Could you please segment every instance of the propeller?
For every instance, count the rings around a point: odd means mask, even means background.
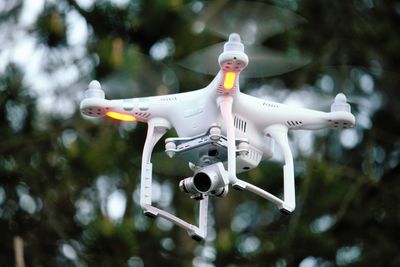
[[[372,66],[368,68],[358,66],[342,65],[340,66],[327,66],[322,73],[324,73],[319,82],[319,88],[326,93],[330,93],[332,90],[337,91],[341,90],[351,97],[347,101],[359,111],[363,112],[367,112],[372,115],[377,110],[381,107],[382,103],[381,93],[376,88],[375,80],[383,75],[390,76],[390,72],[384,71],[380,68]]]
[[[203,3],[199,2],[186,6],[182,12],[183,16],[192,22],[193,20],[193,31],[199,32],[205,29],[210,31],[224,38],[228,38],[230,33],[235,32],[239,34],[246,46],[245,51],[249,58],[249,64],[242,75],[250,78],[274,76],[289,72],[307,65],[311,61],[308,57],[300,55],[298,51],[292,51],[282,52],[269,49],[261,45],[264,40],[287,30],[300,23],[304,23],[305,19],[291,11],[262,3],[242,1],[229,2],[225,1],[215,1]],[[205,74],[214,75],[219,71],[219,66],[216,59],[223,50],[223,43],[219,43],[208,47],[193,53],[178,63],[184,67]]]
[[[158,61],[153,60],[148,56],[139,52],[131,50],[128,50],[123,53],[123,63],[112,73],[99,80],[100,80],[101,86],[105,93],[106,98],[111,99],[132,98],[175,93],[179,92],[179,82],[173,70],[166,65]]]
[[[310,62],[309,58],[295,54],[280,52],[265,48],[261,46],[252,45],[245,47],[245,52],[249,58],[249,64],[243,71],[242,75],[249,78],[255,78],[275,76],[295,70],[304,66]],[[217,59],[223,50],[223,43],[219,43],[203,49],[196,52],[179,62],[180,65],[188,69],[205,74],[214,75],[219,71],[220,67],[218,64]]]
[[[163,95],[175,93],[179,93],[179,85],[178,80],[172,68],[161,62],[155,60],[131,47],[126,47],[119,56],[120,59],[119,64],[114,64],[114,71],[110,74],[98,79],[99,81],[90,79],[93,77],[80,77],[79,84],[79,88],[87,88],[83,95],[88,96],[110,99],[122,99]],[[162,164],[156,164],[154,170],[154,174],[173,176],[176,171],[183,162],[176,160],[172,160],[168,165]],[[153,155],[153,160],[158,161],[163,160],[167,157],[164,151],[156,151]],[[124,121],[131,121],[129,115],[119,114],[114,115],[110,114],[107,116],[113,118]],[[183,168],[178,177],[182,178],[190,174],[190,168]],[[131,131],[130,124],[122,123],[120,132],[124,132],[124,130]],[[134,164],[140,167],[139,160],[135,160]],[[107,57],[104,63],[100,62],[102,64],[107,65]],[[120,117],[125,115],[125,118]]]
[[[191,28],[196,34],[204,30],[208,30],[221,37],[227,39],[230,33],[235,32],[240,35],[246,45],[261,43],[268,38],[288,30],[300,23],[304,23],[307,21],[304,18],[289,10],[258,2],[242,1],[236,1],[218,0],[220,1],[196,2],[188,5],[181,11],[184,18],[193,23]]]
[[[286,89],[281,84],[275,85],[272,80],[271,84],[266,84],[254,92],[258,97],[270,97],[273,101],[282,102],[289,105],[309,108],[328,112],[335,99],[335,96],[340,93],[346,94],[346,102],[350,104],[355,114],[362,113],[363,116],[370,117],[382,106],[384,100],[374,81],[383,75],[388,78],[391,74],[376,67],[367,68],[358,66],[342,65],[340,66],[327,66],[321,69],[319,77],[314,85],[304,85],[300,88],[292,90]]]

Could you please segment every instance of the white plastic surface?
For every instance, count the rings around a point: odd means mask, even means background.
[[[291,213],[295,207],[295,189],[293,160],[288,141],[287,132],[293,130],[345,129],[355,125],[355,118],[350,112],[350,107],[344,94],[338,94],[331,108],[331,112],[324,112],[301,108],[297,108],[254,97],[240,92],[239,81],[240,71],[248,65],[248,58],[238,35],[232,33],[217,61],[209,64],[220,64],[221,70],[210,84],[202,89],[185,93],[129,99],[110,100],[104,99],[104,94],[98,81],[91,82],[80,106],[81,112],[87,116],[98,117],[105,116],[109,111],[134,116],[138,122],[147,122],[149,127],[142,158],[141,191],[140,204],[147,213],[164,218],[187,230],[190,235],[202,238],[206,236],[208,196],[200,201],[199,226],[195,226],[167,212],[152,206],[151,198],[152,174],[151,154],[154,146],[169,128],[174,128],[180,138],[191,137],[204,134],[213,126],[219,127],[212,130],[227,137],[228,161],[223,163],[227,168],[228,177],[226,182],[240,189],[245,189],[273,202],[281,209]],[[238,167],[251,169],[256,167],[260,161],[271,158],[274,150],[275,143],[279,146],[284,155],[283,180],[284,195],[283,200],[260,188],[237,178]],[[245,159],[243,151],[237,154],[236,139],[241,138],[248,140],[249,148],[254,148],[254,158]],[[228,90],[223,88],[224,78],[227,71],[233,71],[237,74],[234,87]],[[194,171],[198,171],[197,166],[191,166]]]

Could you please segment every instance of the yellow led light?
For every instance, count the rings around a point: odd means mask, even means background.
[[[114,112],[110,111],[106,113],[107,116],[112,118],[115,119],[123,121],[136,121],[136,118],[133,116],[132,115],[124,114],[116,112]]]
[[[235,81],[236,77],[236,73],[234,72],[227,72],[225,73],[224,82],[224,88],[227,90],[229,90],[233,88]]]

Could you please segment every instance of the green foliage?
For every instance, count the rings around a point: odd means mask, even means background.
[[[132,78],[129,87],[134,95],[147,95],[165,92],[168,88],[151,88],[165,73],[159,63],[146,59],[137,52],[149,54],[154,44],[167,40],[173,48],[164,61],[169,64],[197,50],[221,40],[210,32],[204,31],[197,35],[191,32],[191,24],[180,16],[189,1],[130,1],[123,5],[104,0],[95,2],[91,7],[80,6],[80,0],[47,1],[32,24],[22,29],[18,23],[25,1],[13,1],[0,5],[0,29],[10,34],[21,30],[34,39],[35,51],[43,51],[41,61],[47,76],[32,77],[33,57],[27,57],[23,63],[0,52],[0,207],[0,266],[16,266],[14,240],[18,236],[24,240],[24,259],[27,266],[204,266],[270,266],[399,266],[400,182],[399,178],[400,142],[400,119],[399,32],[400,9],[397,1],[266,1],[295,11],[307,19],[306,23],[264,41],[263,45],[284,51],[299,51],[314,58],[308,67],[276,77],[244,81],[243,91],[254,93],[253,88],[275,87],[292,89],[280,91],[282,95],[308,88],[319,95],[333,95],[341,91],[349,95],[358,124],[352,133],[318,132],[314,134],[312,148],[307,151],[300,149],[301,139],[292,143],[297,152],[296,167],[297,210],[290,216],[281,215],[273,204],[248,193],[231,190],[225,199],[212,199],[211,239],[200,244],[190,239],[184,231],[159,219],[153,220],[144,217],[137,202],[142,148],[147,128],[139,124],[121,124],[104,120],[86,120],[81,117],[77,101],[72,103],[73,109],[70,113],[57,111],[56,104],[49,110],[49,102],[63,103],[85,90],[89,78],[106,79],[117,73],[114,80]],[[158,194],[157,204],[193,221],[194,202],[178,190],[178,179],[190,175],[185,163],[156,153],[153,161]],[[240,177],[278,194],[282,193],[281,162],[269,161]],[[181,92],[204,87],[211,78],[173,67],[181,83]],[[72,12],[86,23],[88,37],[77,51],[69,33],[73,28],[68,19]],[[0,50],[9,51],[28,39],[14,39],[1,35]],[[108,206],[113,197],[122,198],[125,209],[115,218],[112,213],[117,212]],[[68,81],[71,66],[77,74],[74,81]],[[147,64],[152,61],[159,68],[151,72]],[[31,80],[37,80],[46,90],[37,87]],[[158,152],[163,150],[162,145],[155,147]]]
[[[49,4],[45,6],[44,10],[38,19],[35,26],[34,31],[36,31],[38,36],[38,40],[47,46],[52,47],[66,46],[66,29],[67,27],[65,19],[65,14],[61,11],[53,4]]]

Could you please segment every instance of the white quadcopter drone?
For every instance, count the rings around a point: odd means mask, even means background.
[[[351,113],[349,105],[344,94],[338,94],[331,106],[331,112],[324,112],[301,108],[297,108],[257,98],[240,92],[239,85],[239,75],[249,62],[239,35],[231,33],[218,60],[221,69],[211,83],[203,89],[190,92],[160,96],[112,100],[107,100],[98,80],[91,82],[80,105],[81,112],[85,115],[95,117],[107,116],[121,121],[138,121],[148,123],[148,130],[142,157],[140,203],[146,215],[153,217],[159,216],[185,229],[194,240],[203,240],[207,233],[208,197],[213,196],[222,197],[226,196],[230,185],[239,190],[248,190],[274,203],[284,213],[291,213],[295,208],[295,188],[293,159],[288,140],[288,130],[304,129],[308,130],[349,128],[354,126],[355,118]],[[152,205],[152,168],[151,157],[154,146],[167,131],[172,128],[176,130],[178,137],[165,139],[165,151],[169,157],[176,156],[188,161],[189,166],[193,172],[193,176],[180,181],[179,188],[193,199],[200,200],[198,226],[189,223],[166,211]],[[283,177],[283,195],[282,199],[256,186],[238,178],[237,174],[256,168],[262,160],[270,159],[273,155],[275,142],[280,146],[284,156]]]

